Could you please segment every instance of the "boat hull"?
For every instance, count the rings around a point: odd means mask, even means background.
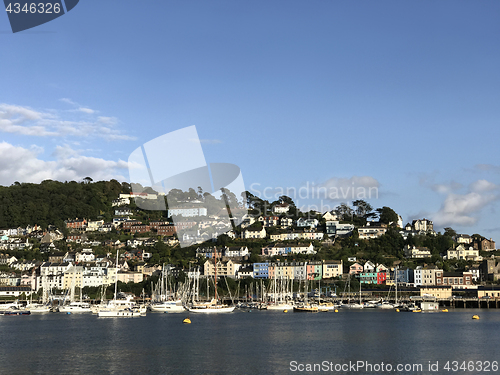
[[[138,311],[126,310],[120,310],[116,311],[110,310],[112,311],[99,311],[97,315],[99,316],[97,317],[140,317],[141,315],[142,314]]]
[[[29,315],[32,313],[28,310],[8,310],[4,311],[0,311],[0,315]]]
[[[212,314],[221,313],[229,313],[233,312],[235,308],[234,306],[229,307],[225,307],[207,306],[209,307],[193,308],[189,308],[188,311],[194,313]]]

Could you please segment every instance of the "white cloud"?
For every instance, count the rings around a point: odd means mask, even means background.
[[[50,161],[46,161],[39,158],[39,155],[44,152],[40,147],[34,146],[29,149],[12,145],[6,142],[0,142],[0,155],[2,162],[0,165],[0,185],[10,185],[16,181],[25,182],[39,183],[44,180],[49,179],[63,181],[73,180],[78,181],[89,176],[95,180],[103,180],[116,179],[122,181],[126,180],[122,173],[127,169],[128,163],[121,160],[115,161],[98,158],[78,155],[78,151],[71,150],[69,146],[58,146],[52,155],[56,155],[56,160]]]
[[[470,184],[468,191],[464,194],[460,194],[449,192],[448,193],[439,211],[431,216],[437,226],[443,227],[455,225],[464,226],[472,226],[476,224],[483,209],[496,201],[500,199],[498,192],[500,186],[494,184],[486,180],[478,180]]]
[[[458,182],[452,181],[451,182],[443,184],[432,184],[431,187],[432,190],[438,192],[438,193],[447,194],[451,193],[460,189],[464,186]]]
[[[95,111],[89,108],[81,107],[77,109],[80,110],[78,111],[89,114],[94,114],[95,112]]]
[[[498,188],[498,186],[486,180],[482,179],[483,180],[478,180],[474,182],[470,185],[470,190],[472,191],[481,193],[482,192],[492,191]]]
[[[66,98],[60,98],[62,99],[58,99],[63,102],[71,105],[76,105],[74,106],[79,105],[71,100],[72,99]]]
[[[51,110],[47,112],[39,112],[27,107],[5,104],[0,103],[0,132],[13,133],[23,135],[47,137],[83,137],[87,138],[94,137],[109,140],[133,140],[136,138],[125,134],[124,135],[121,129],[117,126],[119,122],[115,117],[94,116],[81,118],[77,115],[75,118],[75,113],[84,113],[87,115],[92,115],[96,112],[90,108],[81,107],[73,113],[73,117],[68,113]],[[77,104],[65,98],[60,100],[70,104]]]

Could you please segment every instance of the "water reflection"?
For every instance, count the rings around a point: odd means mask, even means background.
[[[290,372],[290,362],[307,363],[363,361],[374,363],[426,363],[430,361],[463,360],[494,360],[500,339],[496,332],[500,319],[500,311],[480,310],[481,320],[475,321],[470,317],[479,310],[452,310],[448,313],[413,314],[390,311],[342,311],[338,313],[303,313],[257,312],[191,316],[192,325],[181,324],[185,314],[155,314],[133,319],[102,319],[89,315],[73,315],[51,314],[14,317],[0,317],[0,330],[2,338],[0,349],[0,373],[18,374],[35,373],[96,373],[215,374],[244,374],[255,373],[278,374]]]

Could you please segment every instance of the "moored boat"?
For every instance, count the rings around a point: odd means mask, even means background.
[[[59,312],[68,313],[90,313],[92,312],[90,304],[85,302],[78,302],[74,301],[67,305],[59,307]]]

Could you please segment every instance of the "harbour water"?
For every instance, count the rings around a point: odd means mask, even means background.
[[[499,360],[500,334],[500,312],[496,310],[458,309],[445,313],[397,313],[393,311],[345,311],[322,313],[290,313],[263,311],[239,312],[216,315],[190,315],[192,324],[181,323],[187,314],[151,314],[138,318],[98,318],[92,315],[62,314],[55,313],[26,316],[0,316],[0,374],[82,374],[99,373],[122,374],[272,374],[307,373],[326,373],[398,373],[403,374],[498,373],[491,364]],[[491,371],[478,371],[488,362]],[[458,368],[465,361],[469,368],[465,371]],[[472,320],[472,314],[480,314],[480,320]],[[363,366],[354,371],[353,363]],[[397,364],[408,366],[397,369]],[[448,360],[450,369],[444,369]],[[392,371],[387,371],[389,363]]]

